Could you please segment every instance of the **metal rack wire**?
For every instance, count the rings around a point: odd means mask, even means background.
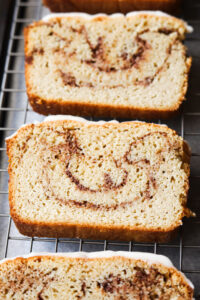
[[[17,0],[14,11],[5,64],[1,88],[0,101],[0,115],[1,125],[0,130],[2,138],[0,146],[0,254],[0,258],[9,257],[28,253],[33,251],[38,252],[43,251],[47,252],[94,251],[106,250],[143,251],[152,252],[166,255],[172,260],[176,267],[183,271],[195,283],[196,293],[196,298],[200,298],[200,195],[199,191],[200,181],[200,88],[198,76],[198,72],[200,69],[200,21],[197,20],[200,15],[200,5],[197,0],[189,1],[185,1],[184,18],[188,20],[195,30],[193,34],[185,41],[189,49],[189,54],[193,55],[193,67],[191,72],[190,87],[187,98],[189,100],[183,105],[181,115],[175,119],[167,121],[168,125],[173,128],[189,142],[193,150],[191,162],[191,186],[189,198],[189,205],[197,214],[197,219],[186,220],[178,235],[177,239],[168,244],[156,244],[109,241],[97,241],[73,239],[28,238],[19,234],[9,214],[8,197],[8,187],[7,160],[5,144],[5,138],[10,135],[23,124],[31,122],[35,120],[41,121],[44,117],[33,112],[29,106],[26,94],[24,78],[23,28],[32,21],[39,19],[49,11],[41,6],[41,0],[31,0],[23,1]]]

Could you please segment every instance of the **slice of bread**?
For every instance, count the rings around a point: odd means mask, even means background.
[[[135,10],[161,10],[169,12],[177,12],[179,9],[181,0],[43,0],[43,4],[49,8],[53,12],[67,12],[78,11],[90,13],[92,14],[101,12],[110,13],[120,12],[125,13]]]
[[[175,113],[184,99],[188,84],[188,74],[192,59],[186,57],[186,50],[182,42],[188,27],[183,21],[167,15],[140,13],[125,15],[100,16],[92,17],[85,14],[57,14],[28,26],[25,30],[25,72],[27,91],[30,103],[35,111],[44,114],[64,114],[128,118],[167,118]]]
[[[75,237],[99,239],[109,239],[165,242],[172,237],[177,227],[182,224],[182,218],[192,214],[186,207],[188,189],[189,163],[190,152],[186,143],[172,130],[165,126],[140,122],[108,123],[98,124],[73,120],[46,121],[41,123],[27,125],[19,130],[14,136],[7,140],[7,151],[9,158],[9,195],[11,215],[21,233],[30,236],[67,237]]]
[[[162,300],[166,299],[193,300],[193,285],[183,274],[175,269],[167,257],[148,253],[136,252],[117,252],[107,251],[105,252],[88,253],[48,254],[40,254],[7,260],[0,263],[0,299],[24,299],[31,300],[35,299],[64,300],[68,299],[72,300],[79,299],[96,300],[109,299],[122,299],[126,300],[141,299],[145,300],[156,299]]]

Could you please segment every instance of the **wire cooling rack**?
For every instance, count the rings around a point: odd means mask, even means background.
[[[23,28],[33,21],[39,19],[49,11],[42,6],[40,0],[21,1],[17,0],[15,4],[9,40],[3,73],[0,98],[0,130],[1,134],[0,155],[0,258],[9,257],[25,254],[32,252],[53,252],[94,251],[108,250],[141,251],[149,252],[167,255],[172,261],[176,267],[182,271],[194,282],[196,298],[200,299],[200,74],[200,1],[196,0],[185,1],[182,17],[190,23],[194,28],[194,32],[188,36],[186,43],[189,53],[193,58],[193,64],[190,76],[190,85],[187,97],[187,101],[182,107],[182,112],[177,118],[165,122],[169,126],[174,129],[189,142],[192,148],[189,206],[197,215],[196,219],[185,220],[181,228],[177,239],[168,244],[161,244],[122,242],[96,241],[77,239],[71,239],[31,238],[20,235],[15,226],[9,214],[8,195],[8,177],[7,168],[8,164],[5,145],[5,138],[10,135],[23,124],[31,122],[35,120],[42,121],[44,117],[32,111],[28,103],[25,87],[24,74]],[[161,123],[157,119],[156,123]]]

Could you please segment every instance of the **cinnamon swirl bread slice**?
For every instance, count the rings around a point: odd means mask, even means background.
[[[136,122],[114,123],[97,124],[78,120],[55,120],[24,126],[14,136],[7,140],[7,147],[9,159],[9,195],[11,215],[21,233],[30,236],[67,237],[75,237],[101,239],[113,239],[143,241],[158,241],[163,242],[169,240],[177,227],[182,224],[182,218],[192,214],[186,207],[188,187],[189,165],[189,152],[187,144],[172,130],[165,126]]]
[[[20,257],[0,262],[0,299],[24,299],[31,300],[36,299],[63,300],[88,299],[86,300],[101,299],[144,299],[148,300],[153,299],[167,299],[192,300],[194,287],[190,281],[182,273],[175,269],[169,259],[165,256],[139,252],[119,252],[105,251],[107,252],[81,253],[34,254],[30,256]]]
[[[177,111],[185,96],[188,83],[188,75],[191,59],[186,57],[186,49],[182,43],[187,29],[186,23],[171,16],[142,13],[136,14],[91,17],[84,14],[57,14],[28,26],[25,30],[25,54],[26,58],[25,73],[28,97],[34,110],[43,114],[65,114],[130,118],[136,117],[141,118],[167,117]]]

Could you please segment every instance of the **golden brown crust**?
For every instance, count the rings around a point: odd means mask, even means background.
[[[184,81],[182,87],[182,92],[179,98],[174,106],[172,106],[168,109],[139,108],[136,106],[127,106],[115,105],[99,103],[97,104],[93,103],[89,103],[87,100],[80,102],[73,101],[68,99],[62,100],[63,99],[58,100],[47,98],[49,99],[44,99],[37,95],[32,92],[29,73],[29,69],[31,65],[25,61],[25,76],[27,92],[30,104],[35,112],[45,115],[53,114],[64,114],[88,116],[101,117],[115,118],[130,119],[136,118],[144,120],[161,119],[168,119],[175,116],[179,113],[180,106],[185,99],[185,95],[187,91],[188,85],[188,80],[189,72],[191,67],[192,59],[191,57],[186,57],[186,47],[183,51],[183,54],[186,58],[186,63],[187,69],[184,75],[185,75]],[[31,28],[42,22],[38,22],[28,26],[24,29],[25,47],[25,55],[29,54],[28,53],[28,36],[30,28]],[[98,17],[104,21],[105,17]],[[183,25],[180,19],[180,26]],[[179,20],[172,17],[175,20],[179,22]]]
[[[19,134],[21,135],[29,129],[30,131],[34,129],[35,124],[30,124],[21,128],[20,128],[15,136],[7,140],[7,152],[9,159],[9,165],[8,169],[9,175],[9,195],[10,213],[18,229],[22,234],[33,237],[33,236],[44,237],[54,237],[58,238],[60,237],[77,238],[100,239],[117,240],[143,242],[157,242],[161,243],[168,242],[176,236],[179,227],[184,216],[188,217],[194,215],[186,206],[186,203],[182,203],[185,207],[183,214],[177,222],[176,224],[168,228],[158,230],[135,227],[107,226],[104,225],[98,226],[90,224],[75,224],[67,222],[63,223],[55,222],[32,222],[26,219],[22,219],[15,211],[14,180],[13,168],[12,164],[13,158],[13,146]],[[182,155],[183,167],[189,177],[190,171],[189,165],[190,159],[190,149],[187,143],[184,140],[183,147],[183,151]],[[156,127],[160,128],[162,126],[155,124],[145,124],[146,126],[155,128]],[[95,125],[96,126],[117,126],[116,124],[106,123],[103,125]],[[186,193],[189,188],[189,181],[186,181],[185,187]],[[57,120],[59,121],[53,121],[58,124],[69,121]],[[175,135],[175,131],[168,128],[166,129]],[[141,122],[134,122],[136,126],[140,126]],[[127,124],[130,122],[125,122],[121,124]],[[39,126],[43,126],[41,122]]]
[[[169,12],[177,12],[180,6],[181,0],[164,0],[166,1],[160,0],[122,0],[120,1],[118,0],[64,0],[43,0],[43,4],[49,8],[53,12],[62,12],[79,11],[91,13],[97,13],[101,12],[110,13],[120,12],[125,13],[136,10],[161,10]]]
[[[28,81],[27,83],[27,92],[29,99],[30,104],[35,112],[45,115],[53,114],[66,114],[92,117],[90,116],[99,117],[117,118],[128,119],[132,119],[137,118],[150,120],[159,118],[166,119],[174,116],[178,113],[179,109],[171,110],[163,110],[143,109],[135,107],[135,108],[131,107],[117,106],[108,105],[104,104],[95,104],[87,103],[87,101],[84,103],[77,102],[69,100],[70,101],[61,102],[52,99],[45,100],[47,99],[42,99],[34,95],[29,92],[30,88]],[[184,95],[182,99],[183,101]]]
[[[151,230],[147,231],[146,229],[142,230],[138,230],[133,228],[122,228],[115,226],[110,227],[102,226],[82,225],[72,224],[68,224],[34,223],[29,222],[21,220],[13,212],[12,214],[12,208],[10,212],[16,226],[21,234],[26,235],[32,237],[36,236],[40,237],[44,237],[61,238],[59,237],[76,238],[90,239],[99,240],[115,240],[124,241],[147,242],[155,242],[164,243],[169,241],[176,237],[177,232],[177,228],[167,231],[155,231]]]

